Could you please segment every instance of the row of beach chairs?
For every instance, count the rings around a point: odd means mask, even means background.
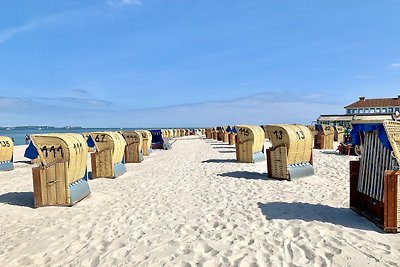
[[[68,133],[40,134],[30,136],[31,141],[25,152],[25,157],[30,158],[34,165],[32,169],[34,196],[34,206],[39,207],[56,205],[71,206],[89,195],[90,191],[88,179],[102,178],[115,178],[126,172],[125,163],[140,163],[144,158],[152,153],[152,149],[171,149],[170,139],[178,137],[187,136],[194,133],[188,129],[160,129],[158,130],[145,130],[112,132]],[[10,137],[0,136],[0,170],[13,170],[13,149],[14,145]],[[87,161],[90,153],[91,172],[88,172]]]
[[[400,163],[400,121],[352,121],[351,137],[355,145],[362,146],[363,151],[359,159],[350,162],[350,208],[373,222],[387,232],[400,232],[400,173],[399,169]],[[259,126],[241,125],[233,127],[216,127],[206,129],[206,138],[227,142],[224,136],[228,135],[229,144],[234,144],[236,148],[236,158],[239,162],[252,163],[267,159],[267,167],[268,177],[286,180],[314,175],[312,148],[327,149],[332,149],[333,140],[335,140],[335,131],[339,142],[345,130],[338,126],[336,131],[332,126],[325,125],[315,126],[294,125],[269,125]],[[264,151],[263,145],[265,139],[269,139],[272,146]],[[236,141],[230,142],[232,136]],[[236,129],[230,131],[226,129]],[[222,133],[222,138],[218,138]]]

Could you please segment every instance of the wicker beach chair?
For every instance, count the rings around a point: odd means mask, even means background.
[[[344,127],[340,126],[334,126],[334,141],[343,142],[344,140]]]
[[[143,155],[142,151],[143,141],[142,136],[139,132],[135,131],[122,131],[121,133],[125,140],[126,144],[124,154],[124,162],[127,163],[139,163],[144,160],[143,159]]]
[[[266,150],[267,158],[268,176],[272,178],[283,179],[289,180],[314,175],[314,170],[312,164],[312,141],[310,129],[303,125],[283,125],[270,125],[266,127],[270,141],[272,144],[272,148]]]
[[[14,169],[13,160],[13,154],[14,144],[11,138],[6,136],[0,136],[0,171],[7,171],[12,170]]]
[[[57,205],[66,206],[71,206],[84,198],[90,194],[87,172],[87,163],[88,149],[84,137],[80,134],[43,134],[39,135],[31,135],[31,142],[36,151],[32,155],[32,146],[30,151],[31,159],[39,158],[39,166],[32,168],[34,199],[34,206],[37,207]]]
[[[237,131],[236,150],[236,159],[240,162],[249,163],[253,163],[265,160],[265,156],[263,152],[264,142],[264,132],[262,128],[258,126],[245,125],[236,126]]]
[[[142,150],[144,156],[149,156],[152,152],[151,143],[152,145],[152,135],[150,131],[146,130],[138,130],[138,131],[142,136],[143,141]]]
[[[319,149],[333,149],[334,135],[334,130],[333,126],[320,124],[315,126],[317,131],[318,129],[318,132],[315,136],[314,141],[314,148]]]
[[[237,135],[237,131],[235,126],[230,126],[230,130],[228,140],[229,145],[235,145],[236,143]]]
[[[91,140],[93,141],[96,148],[96,152],[91,154],[92,178],[97,178],[101,177],[108,178],[115,178],[121,175],[126,172],[124,161],[124,155],[125,147],[126,143],[124,138],[121,133],[115,132],[91,132],[90,135]]]
[[[400,173],[399,169],[400,163],[400,122],[394,121],[351,121],[353,129],[351,133],[352,139],[355,145],[362,145],[363,149],[360,160],[350,162],[350,207],[355,211],[373,222],[385,230],[385,232],[400,232]]]

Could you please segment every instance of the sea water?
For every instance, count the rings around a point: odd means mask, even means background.
[[[125,129],[117,128],[72,128],[68,129],[62,128],[52,128],[38,129],[32,128],[34,129],[16,129],[4,130],[0,130],[0,136],[7,136],[13,139],[14,141],[14,145],[21,145],[26,144],[25,137],[26,134],[31,135],[31,134],[54,133],[73,133],[96,132],[110,131],[133,130],[137,130],[137,128],[123,128]]]

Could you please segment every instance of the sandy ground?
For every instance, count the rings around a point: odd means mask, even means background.
[[[13,171],[0,173],[0,266],[163,266],[394,266],[400,263],[400,235],[385,234],[372,223],[349,210],[348,162],[355,157],[341,156],[329,150],[321,151],[314,150],[315,176],[289,182],[266,179],[266,161],[254,164],[236,163],[233,147],[219,142],[191,137],[177,140],[170,151],[157,151],[140,164],[127,164],[128,172],[116,179],[98,179],[90,181],[91,195],[73,207],[49,207],[33,209],[31,165],[19,162]],[[15,157],[16,161],[24,161],[23,154],[25,146],[17,146]]]

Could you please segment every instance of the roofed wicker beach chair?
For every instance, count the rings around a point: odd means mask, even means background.
[[[180,130],[178,129],[174,129],[174,138],[180,137]]]
[[[218,134],[217,127],[213,127],[212,130],[212,139],[214,140],[218,140]]]
[[[227,130],[228,134],[228,141],[229,145],[234,145],[236,144],[236,140],[237,134],[236,127],[234,126],[228,126]]]
[[[139,163],[143,161],[143,156],[142,149],[143,141],[142,136],[139,132],[135,131],[122,131],[121,133],[125,140],[126,144],[124,154],[124,162],[127,163]]]
[[[146,130],[138,130],[138,131],[142,136],[143,143],[142,147],[142,151],[144,156],[149,156],[152,152],[152,147],[151,149],[152,141],[152,135],[150,131]]]
[[[343,142],[344,140],[344,131],[345,131],[344,127],[340,126],[334,126],[334,141]]]
[[[205,132],[206,139],[212,139],[212,128],[207,128],[206,127]]]
[[[126,172],[126,168],[124,162],[124,157],[125,147],[126,143],[124,138],[121,133],[115,132],[91,132],[87,143],[94,142],[96,152],[91,154],[92,178],[97,178],[101,177],[108,178],[115,178],[121,175]]]
[[[310,129],[303,125],[296,125],[283,124],[279,125],[268,125],[266,128],[272,146],[273,147],[266,150],[267,158],[268,176],[271,178],[290,180],[314,175],[314,169],[312,165],[312,141]]]
[[[228,126],[221,126],[223,127],[218,127],[218,140],[224,142],[224,143],[228,143],[229,141],[229,133],[227,131]]]
[[[7,171],[12,170],[14,169],[13,160],[13,152],[14,144],[11,138],[6,136],[0,136],[0,171]]]
[[[172,148],[168,138],[166,135],[167,134],[165,131],[161,130],[156,130],[152,129],[154,130],[150,130],[152,137],[152,143],[151,148],[154,149],[161,149],[168,150]]]
[[[318,132],[314,139],[314,148],[319,149],[333,149],[334,135],[334,130],[333,126],[320,124],[316,124],[316,130],[318,130]]]
[[[88,182],[87,165],[88,148],[84,137],[80,134],[72,134],[63,133],[59,134],[49,134],[31,135],[31,144],[29,149],[24,156],[34,159],[38,158],[39,166],[32,168],[34,197],[34,206],[37,207],[57,205],[66,206],[71,206],[83,199],[90,194],[90,190]]]
[[[352,129],[351,134],[354,144],[358,145],[362,145],[363,149],[360,160],[350,162],[350,207],[355,211],[375,223],[386,232],[400,232],[400,173],[399,169],[400,163],[400,122],[394,121],[352,121]]]
[[[249,163],[253,163],[265,160],[265,156],[263,152],[264,142],[264,132],[262,128],[258,126],[246,125],[235,126],[237,130],[236,151],[236,159],[240,162]]]

